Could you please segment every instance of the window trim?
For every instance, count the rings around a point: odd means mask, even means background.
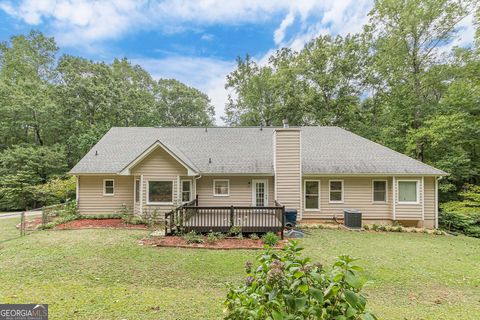
[[[230,179],[214,179],[213,182],[213,196],[216,197],[226,197],[230,196]],[[227,183],[228,193],[226,194],[216,194],[215,187],[215,185],[217,181],[226,181]]]
[[[396,202],[399,204],[413,205],[417,205],[420,204],[420,180],[416,179],[398,179],[396,183],[397,183],[397,189]],[[400,201],[399,196],[400,190],[399,188],[400,182],[415,182],[416,184],[416,201]]]
[[[103,196],[114,196],[115,194],[115,179],[103,179]],[[106,182],[108,181],[112,181],[113,183],[113,192],[111,193],[106,193]]]
[[[136,178],[134,181],[134,202],[135,204],[140,203],[140,198],[141,183],[140,179]],[[138,183],[138,189],[137,186],[137,181]],[[137,198],[137,194],[138,192],[138,196]]]
[[[146,188],[146,204],[149,205],[173,205],[174,197],[175,182],[174,180],[156,179],[148,179],[146,182],[147,187]],[[172,182],[172,201],[170,202],[153,202],[149,201],[150,199],[149,190],[150,188],[149,183],[151,182]]]
[[[386,179],[372,179],[372,203],[380,204],[384,204],[388,203],[388,180]],[[376,201],[374,198],[375,191],[374,186],[375,182],[385,182],[385,201]]]
[[[191,201],[192,201],[192,196],[193,192],[192,187],[192,180],[186,179],[184,179],[180,181],[180,189],[179,187],[180,193],[180,198],[182,203],[187,203]],[[183,184],[184,182],[188,182],[189,184],[189,200],[187,201],[183,201]]]
[[[329,203],[344,203],[344,180],[335,179],[333,180],[329,180]],[[341,182],[341,200],[331,200],[331,182]]]
[[[304,180],[304,188],[303,197],[304,207],[304,211],[320,211],[320,205],[321,185],[320,180],[316,180],[308,179],[309,180]],[[318,186],[318,192],[317,196],[318,196],[317,204],[317,208],[306,208],[306,195],[307,197],[306,190],[306,183],[309,182],[317,182]]]

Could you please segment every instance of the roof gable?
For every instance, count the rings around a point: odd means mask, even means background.
[[[173,152],[172,148],[169,148],[158,140],[140,154],[133,160],[128,164],[121,170],[119,172],[120,175],[130,175],[133,168],[140,163],[156,150],[160,148],[163,150],[173,158],[179,163],[186,169],[189,176],[194,176],[198,174],[198,169],[196,169],[194,165],[187,157],[177,150],[177,152]]]

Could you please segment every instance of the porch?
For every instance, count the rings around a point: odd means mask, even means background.
[[[198,195],[195,199],[176,208],[170,211],[165,214],[165,234],[169,235],[180,232],[187,232],[194,231],[199,233],[203,233],[212,231],[225,233],[229,232],[232,227],[239,227],[243,233],[250,233],[281,232],[283,239],[283,231],[285,224],[285,207],[279,203],[275,201],[275,206],[199,206]]]

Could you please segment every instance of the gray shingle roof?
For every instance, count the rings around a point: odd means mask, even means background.
[[[118,173],[158,140],[190,166],[204,174],[214,173],[225,174],[247,173],[258,174],[273,174],[273,133],[276,128],[268,127],[261,129],[256,127],[224,128],[226,127],[204,128],[141,128],[135,127],[123,128],[115,127],[110,130],[84,157],[71,171],[72,174],[89,173]],[[444,172],[359,136],[338,127],[301,127],[302,168],[303,174],[411,174],[444,175]]]

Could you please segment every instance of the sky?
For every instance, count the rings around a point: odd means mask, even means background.
[[[267,60],[268,56],[278,48],[285,47],[300,50],[306,42],[319,35],[327,34],[340,35],[361,31],[362,27],[368,20],[368,13],[373,5],[373,0],[256,0],[235,1],[231,0],[168,0],[158,1],[108,0],[102,1],[80,0],[22,0],[18,1],[0,0],[0,41],[6,41],[12,35],[27,33],[33,29],[42,31],[46,35],[55,37],[61,53],[71,54],[98,61],[112,62],[114,58],[127,58],[150,72],[154,78],[173,78],[207,93],[215,107],[217,124],[222,124],[221,120],[228,94],[224,87],[226,75],[235,69],[235,59],[248,54],[261,63]],[[455,44],[472,42],[474,30],[470,16],[462,22],[462,35]]]

